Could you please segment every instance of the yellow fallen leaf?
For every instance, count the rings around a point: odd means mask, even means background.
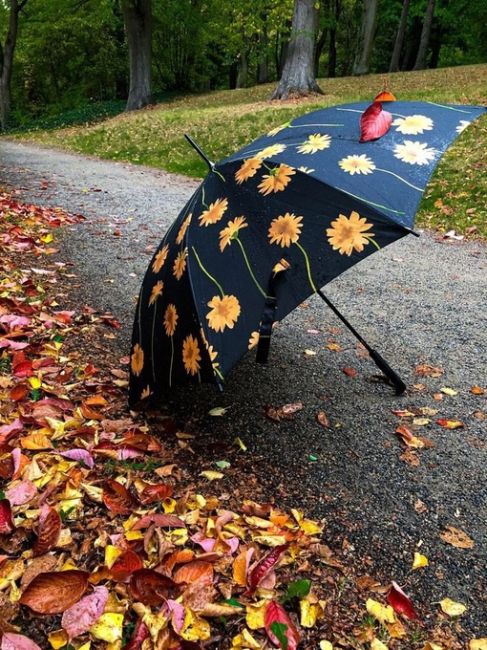
[[[256,641],[247,628],[244,628],[241,633],[236,636],[232,639],[232,649],[239,649],[260,650],[262,646],[261,646],[260,642]]]
[[[427,557],[426,556],[419,553],[420,552],[415,552],[412,567],[413,570],[428,566],[429,562]]]
[[[307,597],[300,600],[300,623],[302,627],[311,628],[316,624],[316,621],[324,616],[324,609],[322,605],[313,594],[309,594]]]
[[[282,535],[258,535],[253,537],[253,541],[254,541],[265,546],[275,547],[276,546],[282,545],[286,543],[286,538]]]
[[[180,634],[182,638],[188,641],[204,641],[209,639],[211,635],[211,631],[209,623],[204,618],[199,617],[188,608],[186,608],[185,619]]]
[[[48,640],[51,646],[55,650],[65,647],[69,642],[69,638],[67,634],[64,630],[61,630],[52,632],[48,635]]]
[[[383,605],[379,602],[373,599],[369,598],[366,602],[366,608],[368,613],[378,620],[381,624],[388,623],[394,623],[396,619],[393,608],[388,605]]]
[[[239,447],[240,447],[241,451],[245,452],[247,451],[247,447],[240,437],[236,437],[235,440],[235,441]]]
[[[458,393],[458,391],[448,387],[443,387],[439,390],[443,393],[449,396],[456,396]]]
[[[333,646],[332,643],[327,640],[321,640],[319,644],[319,646],[320,650],[333,650]]]
[[[174,513],[177,503],[175,499],[168,497],[164,499],[162,503],[165,514],[170,514]]]
[[[240,586],[246,586],[247,555],[248,551],[246,548],[245,550],[241,551],[235,559],[233,563],[233,579],[236,584]]]
[[[125,533],[125,538],[128,542],[129,541],[139,540],[144,538],[144,534],[141,530],[137,530],[135,531],[131,530]]]
[[[415,417],[413,420],[413,424],[417,426],[426,426],[432,421],[428,418],[422,417],[424,418],[419,417]]]
[[[40,388],[42,383],[40,378],[34,376],[28,378],[28,381],[33,389],[38,389]]]
[[[107,568],[111,569],[116,560],[121,556],[123,551],[118,547],[108,544],[105,548],[105,559],[104,563],[107,567]]]
[[[246,523],[250,526],[256,528],[273,528],[273,523],[268,520],[262,518],[257,516],[245,516],[244,518]]]
[[[483,637],[485,638],[474,639],[470,640],[469,645],[469,650],[487,650],[487,637]]]
[[[122,639],[122,630],[124,615],[123,613],[115,613],[109,612],[101,615],[97,622],[91,626],[89,631],[95,639],[112,643]]]
[[[78,650],[90,650],[91,646],[91,641],[89,641],[78,648]]]
[[[37,450],[52,449],[53,445],[50,439],[46,435],[38,433],[34,433],[24,437],[20,440],[20,444],[23,449],[33,450]]]
[[[207,479],[211,481],[218,480],[222,479],[225,475],[221,472],[216,471],[212,470],[206,470],[201,472],[200,471],[200,476],[202,476]]]
[[[322,527],[312,520],[304,519],[299,524],[300,528],[305,534],[310,535],[320,534],[322,531]]]
[[[466,606],[461,603],[454,601],[449,598],[445,598],[439,602],[441,608],[444,613],[451,617],[456,617],[461,615],[467,610]]]
[[[407,632],[403,624],[398,619],[393,623],[386,623],[386,627],[389,633],[392,638],[402,638],[406,636]]]
[[[251,630],[255,630],[264,628],[265,624],[265,612],[268,604],[268,600],[262,600],[256,603],[246,606],[246,622],[248,626]]]
[[[370,646],[370,650],[388,650],[388,646],[386,645],[376,638],[371,641]]]

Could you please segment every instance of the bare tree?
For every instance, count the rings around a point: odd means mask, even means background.
[[[359,45],[354,63],[353,70],[353,75],[360,75],[367,74],[369,70],[369,63],[375,34],[378,4],[378,0],[364,0],[363,13],[359,39]]]
[[[316,36],[318,21],[318,10],[316,0],[295,0],[290,39],[287,49],[286,57],[280,81],[271,99],[285,99],[291,96],[305,96],[311,93],[322,93],[316,81],[314,59]]]
[[[426,62],[426,56],[429,44],[432,23],[433,19],[435,4],[435,0],[428,0],[421,35],[420,42],[415,63],[413,69],[414,70],[420,70],[425,68]]]
[[[122,9],[128,44],[129,56],[130,84],[126,110],[133,110],[141,108],[151,102],[152,97],[151,84],[152,86],[151,64],[152,42],[152,0],[122,0]]]
[[[391,58],[389,69],[390,72],[395,72],[399,70],[400,57],[407,25],[408,13],[409,12],[410,0],[404,0],[401,13],[398,29],[396,36],[393,52]]]
[[[11,104],[11,82],[15,49],[17,40],[19,15],[29,0],[10,0],[9,4],[8,23],[8,28],[4,44],[0,43],[0,130],[5,130],[9,119]]]

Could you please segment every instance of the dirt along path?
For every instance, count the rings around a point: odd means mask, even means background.
[[[332,547],[340,545],[362,561],[364,572],[401,583],[424,611],[436,614],[438,600],[448,597],[466,604],[468,609],[459,622],[466,636],[487,636],[487,494],[485,397],[469,391],[473,385],[485,386],[487,313],[487,263],[484,243],[447,241],[424,232],[420,239],[408,237],[351,269],[328,287],[329,296],[402,375],[410,389],[400,398],[376,377],[376,367],[357,350],[355,341],[318,299],[307,301],[276,329],[269,367],[257,367],[250,353],[233,372],[222,395],[209,386],[174,395],[166,408],[198,435],[192,443],[194,468],[209,468],[214,460],[229,460],[252,479],[250,496],[264,498],[274,495],[281,504],[302,507],[309,515],[326,519],[325,541]],[[134,302],[151,253],[190,195],[197,182],[160,171],[119,163],[108,162],[1,140],[0,145],[0,184],[20,188],[20,198],[44,205],[56,205],[87,216],[86,223],[69,228],[63,238],[62,255],[73,262],[80,298],[95,309],[110,310],[123,323],[116,344],[118,355],[127,355]],[[429,441],[426,448],[406,453],[394,430],[403,423]],[[275,422],[265,417],[264,406],[298,402],[305,407],[290,420]],[[473,549],[458,549],[439,537],[449,525],[462,530],[474,541]],[[429,557],[429,568],[409,574],[415,549]],[[424,363],[444,370],[440,377],[422,376],[414,369]],[[435,422],[439,419],[460,419],[465,426],[450,431]],[[214,406],[230,407],[224,417],[212,418],[207,412]],[[410,409],[421,419],[400,418],[392,411]],[[327,413],[328,428],[316,421],[319,411]],[[249,450],[241,452],[233,442],[238,435]],[[342,369],[354,368],[358,374],[351,378]]]

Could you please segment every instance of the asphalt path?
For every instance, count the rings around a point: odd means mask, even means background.
[[[196,433],[192,462],[208,469],[214,461],[239,456],[238,470],[249,474],[249,496],[274,497],[281,504],[303,507],[309,515],[326,519],[325,541],[332,547],[342,545],[369,574],[403,583],[425,612],[433,613],[444,596],[467,604],[468,610],[461,620],[466,636],[487,636],[487,485],[485,397],[470,393],[471,386],[486,384],[487,352],[487,250],[482,242],[460,242],[424,232],[420,238],[407,237],[354,267],[328,286],[326,291],[368,341],[378,348],[408,384],[407,394],[397,398],[389,386],[378,380],[376,366],[357,349],[356,342],[318,298],[307,301],[275,329],[269,367],[257,366],[250,352],[234,370],[222,395],[208,385],[173,395],[165,409]],[[149,168],[104,161],[2,140],[0,144],[0,185],[18,188],[22,199],[84,214],[88,221],[65,229],[60,253],[74,264],[74,289],[81,300],[99,310],[110,310],[122,323],[114,353],[128,355],[134,303],[145,269],[158,243],[198,182]],[[419,466],[401,458],[404,450],[394,430],[404,423],[432,444],[416,452]],[[475,543],[473,549],[457,549],[439,538],[448,525],[465,531]],[[264,407],[298,402],[304,406],[292,419],[275,422],[265,416]],[[438,414],[425,416],[431,423],[417,427],[391,411],[418,408],[438,409]],[[409,574],[415,549],[429,556],[428,568]],[[415,367],[426,363],[445,370],[438,378],[418,376]],[[435,424],[438,418],[459,418],[466,426],[450,431]],[[207,411],[216,406],[230,407],[223,417],[210,417]],[[457,394],[433,398],[444,387],[455,389]],[[236,452],[235,437],[247,444],[247,452]],[[323,410],[330,424],[322,427],[316,417]],[[354,368],[358,374],[351,378],[342,369]]]

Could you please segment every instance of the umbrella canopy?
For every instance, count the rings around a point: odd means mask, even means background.
[[[282,125],[215,165],[209,163],[211,170],[166,234],[152,260],[143,281],[135,317],[131,358],[130,399],[132,406],[150,397],[161,398],[169,388],[190,381],[213,381],[222,386],[228,373],[247,350],[259,345],[263,361],[273,320],[280,320],[313,293],[320,293],[324,285],[369,255],[412,232],[415,213],[432,172],[449,145],[474,120],[486,111],[483,107],[440,105],[429,102],[395,102],[387,105],[393,119],[389,132],[377,141],[360,143],[359,119],[368,104],[356,103],[321,109]]]

